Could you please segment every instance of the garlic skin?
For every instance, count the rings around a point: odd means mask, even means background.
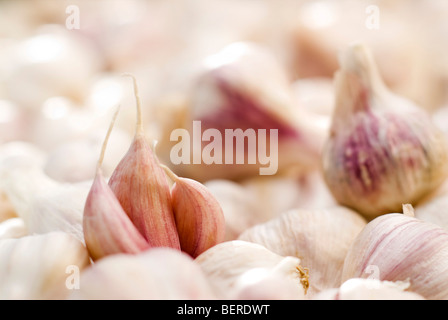
[[[354,241],[346,256],[342,276],[343,281],[353,278],[366,278],[374,276],[380,280],[395,281],[406,281],[410,282],[409,291],[419,294],[429,300],[448,299],[448,232],[437,225],[420,220],[412,216],[412,211],[405,210],[405,214],[394,213],[383,215],[369,222]]]
[[[388,91],[381,79],[369,49],[362,45],[356,44],[349,47],[341,57],[341,69],[335,74],[336,102],[329,138],[325,146],[322,157],[323,170],[326,183],[336,200],[341,204],[352,208],[371,219],[379,215],[399,211],[403,203],[417,204],[421,199],[439,187],[448,175],[448,151],[446,139],[441,131],[433,125],[429,116],[425,111],[411,102]]]
[[[297,268],[302,268],[300,259],[291,256],[287,257],[281,256],[269,250],[261,245],[245,241],[236,240],[221,243],[209,249],[200,255],[195,259],[211,283],[215,292],[220,299],[233,299],[240,294],[250,282],[254,283],[266,280],[266,277],[280,277],[285,281],[293,285],[295,289],[294,296],[295,299],[305,299],[305,295],[309,285],[306,274],[301,275]],[[288,290],[286,294],[291,295],[290,286],[282,286]],[[249,283],[242,277],[251,275]],[[259,272],[252,272],[255,268]]]
[[[315,296],[312,300],[427,300],[417,293],[406,291],[409,286],[409,283],[405,283],[386,281],[381,281],[377,279],[352,278],[346,281],[338,288],[324,290]]]
[[[85,270],[81,275],[79,290],[74,290],[68,299],[73,300],[176,300],[211,300],[216,298],[203,272],[190,256],[175,249],[158,247],[150,249],[135,255],[118,254],[106,257]]]
[[[16,239],[6,239],[0,241],[0,274],[0,300],[34,300],[65,299],[70,293],[71,287],[69,278],[76,275],[70,272],[71,268],[81,271],[90,264],[87,251],[82,243],[69,234],[62,232],[52,232],[41,235],[32,235]]]
[[[356,237],[366,225],[366,220],[356,212],[344,207],[333,207],[326,209],[315,210],[307,209],[298,209],[290,210],[265,223],[257,225],[243,232],[238,239],[259,244],[273,252],[282,256],[293,256],[299,258],[302,264],[310,269],[310,284],[309,295],[312,296],[325,289],[337,287],[341,284],[342,271],[345,257],[352,243]]]

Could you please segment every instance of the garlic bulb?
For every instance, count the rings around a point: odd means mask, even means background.
[[[81,276],[79,289],[72,292],[68,299],[75,300],[143,300],[147,299],[164,300],[207,300],[216,299],[209,283],[199,266],[186,254],[172,248],[153,248],[136,255],[117,254],[103,258],[90,267],[84,270]]]
[[[78,274],[89,264],[88,254],[84,246],[72,236],[62,232],[52,232],[48,234],[27,236],[17,239],[6,239],[0,241],[0,277],[0,299],[36,300],[57,299],[65,299],[76,284]]]
[[[346,281],[338,288],[325,290],[321,292],[314,297],[314,300],[426,300],[422,296],[414,292],[406,291],[410,283],[402,282],[381,281],[376,279],[353,278]]]
[[[202,181],[222,178],[237,179],[260,174],[271,175],[293,165],[303,169],[316,168],[316,161],[319,157],[325,133],[296,106],[291,86],[285,72],[274,56],[265,47],[253,43],[237,42],[227,46],[215,54],[206,58],[187,95],[185,112],[181,112],[183,101],[179,102],[179,109],[173,107],[173,113],[183,118],[182,125],[182,135],[177,137],[170,132],[163,137],[160,142],[165,153],[160,155],[163,163],[170,163],[180,145],[191,150],[173,163],[173,171],[180,175]],[[187,132],[193,142],[190,147],[190,138],[186,139]]]
[[[301,263],[310,270],[310,288],[309,292],[311,296],[325,289],[339,286],[341,282],[342,271],[345,257],[354,239],[365,226],[366,222],[359,214],[345,207],[334,207],[326,209],[315,210],[307,209],[300,209],[290,210],[267,222],[253,227],[242,233],[238,239],[257,243],[282,256],[294,256],[300,258]]]
[[[335,76],[336,86],[336,103],[332,122],[330,135],[323,152],[323,167],[325,179],[332,194],[340,204],[353,208],[370,219],[385,213],[398,212],[403,203],[417,204],[419,200],[439,187],[448,175],[448,147],[443,133],[434,126],[426,112],[411,102],[388,91],[380,77],[371,53],[368,48],[362,45],[352,45],[341,55],[341,68]]]
[[[374,277],[381,280],[394,281],[410,281],[409,291],[415,292],[429,300],[448,299],[448,232],[437,225],[420,220],[413,217],[413,210],[407,204],[404,208],[404,214],[393,213],[380,216],[369,222],[354,241],[346,256],[342,275],[342,279]]]
[[[290,256],[286,257],[278,255],[261,245],[245,241],[236,240],[221,243],[209,249],[197,257],[195,260],[200,266],[210,281],[218,297],[222,299],[234,298],[243,292],[246,285],[260,281],[265,281],[267,276],[279,277],[288,282],[293,284],[295,288],[294,299],[304,299],[307,290],[309,286],[307,270],[301,264],[300,259]],[[287,294],[290,294],[289,286],[282,286],[287,289]],[[269,290],[268,287],[263,290]]]

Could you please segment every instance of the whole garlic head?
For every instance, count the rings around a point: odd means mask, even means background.
[[[394,213],[382,215],[369,222],[353,242],[344,262],[342,277],[343,281],[353,278],[366,278],[373,277],[377,279],[391,281],[406,281],[410,283],[409,290],[419,294],[427,299],[435,300],[448,298],[448,232],[437,225],[420,220],[412,216],[413,212],[409,206],[404,206],[404,214]]]
[[[290,210],[263,224],[256,225],[242,233],[238,239],[242,240],[257,243],[282,256],[294,256],[300,258],[301,263],[309,269],[310,287],[309,293],[310,297],[323,290],[339,286],[341,282],[342,271],[345,257],[353,241],[365,226],[366,222],[359,214],[345,207],[333,207],[326,209],[315,210],[307,209],[296,209]]]
[[[411,102],[390,92],[385,86],[381,79],[369,49],[362,45],[352,45],[341,57],[341,68],[336,74],[336,104],[331,127],[330,135],[323,152],[323,169],[326,182],[335,199],[341,204],[353,208],[370,219],[382,214],[400,211],[402,203],[417,204],[417,202],[440,186],[448,175],[448,151],[446,139],[441,131],[433,125],[429,116],[424,110]]]

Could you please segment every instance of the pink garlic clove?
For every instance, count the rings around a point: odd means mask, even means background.
[[[144,136],[143,131],[141,115],[141,108],[138,94],[136,81],[134,77],[134,85],[137,102],[137,130],[133,141],[127,153],[123,158],[114,171],[109,181],[109,186],[116,196],[121,205],[137,229],[144,237],[151,247],[165,246],[179,249],[180,247],[172,208],[169,185],[163,169],[159,165],[155,157]]]
[[[171,191],[173,210],[182,251],[187,253],[194,258],[213,246],[224,241],[225,237],[226,225],[223,211],[219,203],[208,188],[202,184],[194,180],[176,176],[168,167],[162,166],[174,182]]]
[[[135,254],[150,248],[149,244],[132,223],[100,172],[96,176],[86,201],[84,212],[83,221],[84,238],[91,257],[96,260],[112,254],[125,253]]]

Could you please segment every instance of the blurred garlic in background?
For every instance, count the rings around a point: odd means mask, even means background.
[[[372,48],[374,55],[378,57],[378,65],[380,72],[386,83],[391,89],[430,110],[436,109],[441,100],[440,79],[431,66],[431,50],[426,44],[425,34],[415,21],[420,19],[410,13],[406,5],[383,1],[373,4],[369,1],[361,1],[345,0],[336,2],[330,0],[304,1],[300,7],[298,18],[295,25],[291,30],[291,50],[296,53],[291,63],[295,68],[295,78],[320,77],[332,77],[338,66],[338,53],[351,43],[361,41]]]
[[[16,51],[11,62],[11,71],[3,78],[7,96],[18,105],[31,111],[39,108],[46,99],[56,96],[63,96],[74,101],[79,102],[84,99],[92,76],[100,70],[101,65],[94,51],[87,45],[64,27],[56,25],[47,25],[36,31],[34,35],[24,39],[21,43],[17,44]]]

